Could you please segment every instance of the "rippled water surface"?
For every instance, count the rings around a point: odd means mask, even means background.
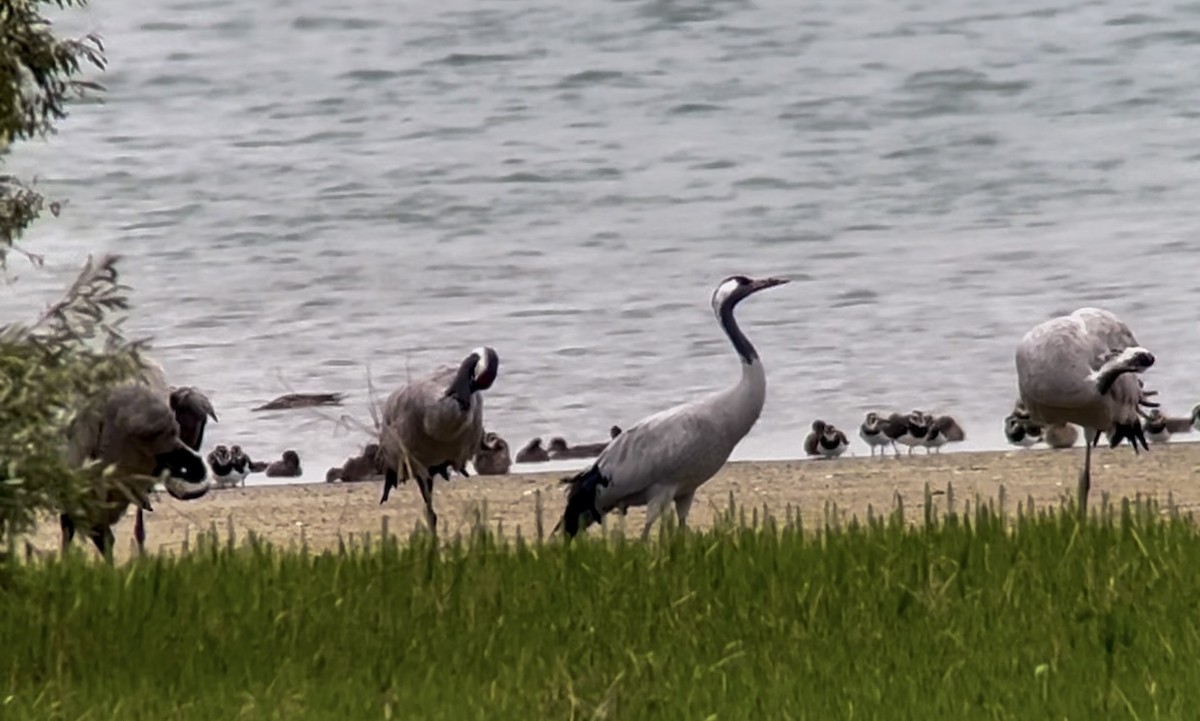
[[[367,421],[366,369],[382,391],[486,342],[502,355],[501,377],[487,399],[488,424],[516,447],[535,434],[598,441],[609,428],[735,381],[739,368],[708,307],[713,286],[730,273],[787,275],[797,281],[744,302],[738,316],[766,362],[770,388],[763,416],[734,458],[795,457],[808,424],[817,415],[854,430],[866,409],[927,407],[959,415],[973,449],[1002,447],[1001,421],[1015,397],[1013,346],[1034,322],[1081,305],[1100,304],[1122,315],[1160,360],[1147,377],[1173,412],[1186,413],[1200,395],[1192,376],[1200,270],[1200,3],[1011,1],[985,11],[960,2],[609,1],[275,2],[94,0],[92,9],[63,16],[61,28],[100,32],[109,50],[106,102],[79,106],[49,144],[22,147],[8,164],[70,202],[61,218],[40,223],[29,242],[49,260],[44,272],[13,262],[20,279],[1,294],[4,318],[27,316],[55,297],[88,251],[119,251],[136,294],[135,330],[152,334],[172,380],[208,390],[221,415],[207,441],[240,443],[258,457],[298,448],[313,481],[363,440],[311,412],[251,413],[250,407],[288,390],[347,391],[347,412]]]

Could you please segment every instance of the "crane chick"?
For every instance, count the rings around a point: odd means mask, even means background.
[[[844,432],[819,418],[812,423],[810,433],[805,437],[804,448],[806,455],[826,459],[832,459],[841,456],[848,447],[848,440]]]
[[[111,478],[100,480],[94,490],[96,505],[84,511],[64,512],[59,516],[64,549],[81,526],[103,556],[111,560],[114,539],[112,530],[131,502],[140,507],[149,506],[148,497],[157,479],[162,478],[168,493],[181,500],[190,500],[207,494],[210,486],[207,469],[202,458],[180,439],[180,426],[166,396],[143,382],[131,382],[102,393],[81,410],[68,428],[68,459],[74,466],[93,460],[114,467]],[[141,548],[144,536],[137,539]]]
[[[506,441],[494,432],[485,432],[480,448],[476,451],[473,461],[473,465],[477,474],[482,475],[505,475],[509,473],[512,463],[509,447]]]

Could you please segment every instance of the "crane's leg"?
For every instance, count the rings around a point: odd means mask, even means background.
[[[394,469],[388,468],[385,473],[385,481],[380,504],[382,504],[387,501],[391,489],[398,487],[399,481],[398,472]]]
[[[425,510],[426,518],[432,533],[436,536],[437,530],[437,522],[438,518],[433,509],[432,501],[433,485],[433,479],[432,475],[427,479],[421,478],[418,473],[417,483],[425,505]]]
[[[647,511],[646,520],[642,535],[642,541],[649,540],[650,529],[671,501],[671,493],[660,492],[650,499],[647,505]]]
[[[61,550],[64,555],[75,535],[75,525],[73,520],[68,514],[60,514],[61,541]]]
[[[139,556],[144,554],[144,545],[146,536],[144,518],[144,512],[143,507],[139,506],[136,510],[135,517],[134,536]]]
[[[1085,456],[1083,468],[1079,476],[1078,489],[1078,499],[1079,511],[1081,520],[1086,520],[1087,516],[1087,503],[1090,490],[1090,476],[1091,454],[1093,443],[1085,443]],[[1099,438],[1098,432],[1094,438]]]
[[[92,526],[92,528],[89,532],[89,537],[97,548],[101,554],[110,565],[113,563],[113,549],[115,538],[111,528],[102,525]]]
[[[677,518],[681,529],[686,529],[687,525],[687,519],[694,497],[694,492],[675,498],[675,505]]]

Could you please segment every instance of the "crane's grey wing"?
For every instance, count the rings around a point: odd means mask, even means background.
[[[427,376],[410,382],[393,393],[385,402],[382,416],[380,442],[386,457],[398,466],[401,453],[405,451],[425,466],[453,461],[460,467],[472,456],[481,443],[483,435],[483,400],[480,394],[472,394],[472,406],[465,415],[454,399],[446,396],[446,391],[457,370],[452,367],[444,367]]]
[[[1119,373],[1139,373],[1154,362],[1148,351],[1139,353],[1140,346],[1130,328],[1112,313],[1098,308],[1083,308],[1074,312],[1071,317],[1081,325],[1091,346],[1090,366],[1093,372],[1109,373],[1109,366],[1114,364],[1120,367]],[[1113,395],[1123,403],[1142,398],[1142,383],[1139,378],[1134,381],[1119,380],[1116,385],[1120,386]],[[1102,393],[1108,392],[1109,380],[1098,378]],[[1133,387],[1134,382],[1137,386],[1137,391]]]
[[[411,384],[409,403],[415,408],[420,408],[420,420],[422,432],[431,438],[446,441],[459,437],[464,431],[464,421],[468,421],[473,425],[475,421],[475,416],[481,412],[481,397],[478,393],[472,394],[472,406],[465,414],[456,401],[447,394],[450,385],[459,370],[453,366],[442,366],[429,375]]]
[[[165,371],[162,365],[152,358],[143,355],[140,377],[141,381],[147,385],[155,394],[160,396],[165,400],[169,397],[171,390],[168,384]]]
[[[1072,312],[1072,317],[1077,319],[1082,325],[1087,335],[1097,340],[1099,346],[1109,350],[1118,351],[1139,345],[1131,330],[1127,325],[1111,312],[1102,309],[1091,307],[1085,307]]]
[[[449,460],[453,460],[456,470],[465,475],[465,464],[472,459],[477,451],[482,445],[485,433],[483,419],[483,396],[477,393],[473,393],[467,423],[462,423],[461,411],[453,399],[445,399],[454,405],[460,411],[458,428],[454,435],[446,440],[446,447],[452,450]]]
[[[104,437],[112,432],[124,442],[136,443],[154,455],[168,452],[179,446],[178,423],[168,404],[164,403],[156,393],[141,385],[130,385],[116,389],[110,396],[106,405]]]
[[[577,475],[562,479],[567,486],[567,501],[560,524],[568,536],[574,536],[582,523],[597,521],[607,510],[629,504],[622,502],[643,496],[658,482],[668,483],[689,477],[702,482],[718,470],[727,458],[732,447],[699,404],[684,404],[648,417],[622,432],[604,449],[593,464]]]
[[[1088,335],[1082,320],[1071,316],[1060,316],[1037,325],[1023,336],[1017,347],[1015,358],[1020,394],[1026,404],[1045,405],[1068,408],[1088,405],[1095,399],[1095,384],[1089,381],[1089,375],[1097,369],[1092,366],[1092,359],[1095,354],[1095,345]]]
[[[133,471],[148,473],[151,469],[140,469],[142,462],[154,455],[172,450],[177,441],[177,422],[165,401],[146,385],[131,383],[111,390],[87,403],[71,423],[68,434],[68,461],[73,465],[79,465],[90,459],[96,459],[108,463],[126,462]]]
[[[419,409],[415,407],[407,384],[390,394],[384,402],[380,418],[379,445],[384,456],[396,469],[403,469],[403,464],[399,461],[407,452],[413,440],[409,429],[414,415],[419,413]]]
[[[725,462],[731,449],[723,432],[700,404],[685,404],[649,417],[619,435],[597,458],[596,468],[609,483],[600,492],[598,502],[605,511],[622,499],[643,493],[655,484],[681,479],[705,480]]]
[[[439,372],[423,377],[413,379],[392,393],[385,401],[382,420],[384,425],[388,425],[406,434],[425,427],[429,409],[437,404],[439,397]]]
[[[103,426],[104,400],[96,398],[88,402],[78,411],[68,427],[67,436],[67,460],[70,465],[79,466],[92,458],[97,458],[100,451],[100,442]]]

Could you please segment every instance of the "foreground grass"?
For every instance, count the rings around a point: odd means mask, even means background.
[[[1006,521],[985,505],[969,514],[911,526],[898,515],[814,533],[789,524],[725,525],[705,533],[667,534],[656,544],[597,538],[571,544],[501,544],[485,532],[439,548],[423,537],[317,556],[250,543],[233,550],[212,544],[178,559],[150,558],[112,569],[80,557],[10,568],[0,576],[0,719],[358,719],[768,718],[773,719],[1009,719],[1194,718],[1200,691],[1200,539],[1193,521],[1136,503],[1081,525],[1071,513],[1025,513]]]

